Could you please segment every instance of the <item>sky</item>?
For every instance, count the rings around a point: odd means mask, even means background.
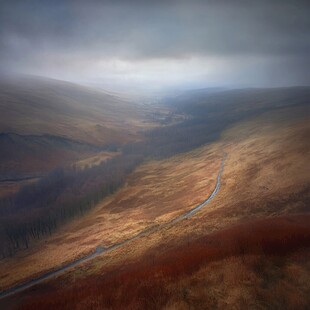
[[[296,85],[310,85],[310,1],[286,0],[262,0],[256,1],[236,0],[174,1],[170,0],[144,1],[140,0],[112,1],[20,0],[0,0],[0,70],[4,73],[10,72],[43,76],[112,88],[159,90],[171,88],[182,89],[217,87],[270,87]]]

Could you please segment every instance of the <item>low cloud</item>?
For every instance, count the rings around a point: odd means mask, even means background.
[[[268,1],[159,1],[155,2],[143,1],[2,1],[0,17],[0,66],[3,71],[12,71],[82,81],[103,81],[120,80],[160,86],[184,85],[190,81],[192,86],[211,85],[232,85],[249,84],[255,86],[269,86],[303,84],[310,84],[309,67],[310,33],[309,5],[307,1],[272,0]]]

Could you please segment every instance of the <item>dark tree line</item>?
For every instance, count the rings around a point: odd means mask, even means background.
[[[139,163],[148,158],[162,158],[190,150],[218,138],[221,130],[228,122],[207,122],[203,119],[192,119],[173,126],[162,127],[146,133],[144,141],[128,144],[120,148],[122,155],[113,158],[97,166],[79,171],[73,167],[56,169],[36,183],[25,186],[14,195],[0,200],[0,249],[2,257],[13,255],[19,248],[27,248],[32,240],[41,238],[46,235],[50,235],[53,231],[63,223],[78,215],[82,215],[102,199],[112,193],[123,184],[127,176]]]
[[[111,159],[97,166],[88,169],[78,170],[72,167],[57,169],[36,183],[25,186],[13,196],[0,200],[0,249],[2,257],[11,256],[20,248],[28,248],[29,244],[32,240],[39,239],[46,235],[50,235],[55,229],[63,223],[76,216],[83,214],[105,197],[111,194],[124,183],[126,177],[143,159],[143,157],[134,155],[122,155]]]

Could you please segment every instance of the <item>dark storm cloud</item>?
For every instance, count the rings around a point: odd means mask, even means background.
[[[224,82],[231,83],[236,77],[238,81],[248,80],[247,75],[257,72],[257,83],[261,83],[269,76],[283,80],[283,74],[290,70],[291,76],[287,78],[286,83],[310,83],[310,78],[308,73],[310,46],[310,21],[308,1],[270,0],[266,1],[100,1],[23,1],[1,1],[0,26],[1,68],[8,70],[13,70],[46,75],[77,74],[84,75],[90,78],[93,72],[96,77],[105,77],[105,73],[100,74],[94,70],[98,68],[106,71],[111,75],[114,71],[123,75],[136,73],[142,77],[145,70],[152,74],[167,61],[175,69],[178,63],[184,64],[186,60],[196,58],[201,60],[201,65],[206,67],[206,74],[215,71],[214,66],[218,64],[220,74],[214,79],[220,83],[222,73]],[[196,69],[197,64],[187,71],[192,74]],[[239,74],[231,74],[239,67]],[[199,70],[199,75],[204,76],[203,70]],[[156,65],[149,65],[154,60]],[[212,79],[212,74],[207,79]]]

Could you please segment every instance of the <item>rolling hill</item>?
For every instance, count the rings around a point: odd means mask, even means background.
[[[209,94],[195,103],[195,98],[179,106],[181,112],[187,111],[188,118],[181,123],[156,129],[148,135],[144,145],[140,142],[127,153],[143,151],[151,155],[126,177],[126,181],[116,192],[102,200],[87,214],[64,226],[53,235],[40,241],[30,248],[0,262],[3,271],[0,275],[2,289],[10,287],[92,253],[98,248],[102,250],[94,259],[80,264],[68,270],[56,278],[44,281],[33,290],[29,289],[3,301],[5,306],[18,307],[17,300],[22,304],[20,309],[44,308],[99,308],[165,309],[212,308],[219,309],[226,307],[266,309],[266,302],[274,308],[305,309],[309,306],[309,256],[310,232],[307,222],[309,218],[309,182],[308,169],[309,147],[309,105],[308,88],[295,88],[283,90],[259,90],[260,97],[256,98],[251,90],[234,91],[235,97],[230,93],[231,106],[225,92],[216,94],[216,104],[210,103]],[[172,221],[204,201],[213,191],[224,151],[227,155],[219,192],[212,201],[191,217],[176,222]]]
[[[126,97],[62,81],[31,77],[1,77],[0,82],[0,149],[3,150],[0,155],[0,179],[25,178],[25,177],[43,175],[56,167],[66,165],[86,158],[106,149],[116,150],[122,144],[141,139],[143,131],[159,125],[170,112],[168,108],[151,105],[135,103]]]
[[[81,142],[102,145],[112,142],[126,142],[138,137],[138,131],[154,124],[150,114],[153,112],[152,107],[131,102],[114,94],[62,81],[30,77],[20,78],[22,77],[0,80],[0,111],[1,119],[0,132],[6,132],[27,135],[42,135],[46,134],[64,137]]]

